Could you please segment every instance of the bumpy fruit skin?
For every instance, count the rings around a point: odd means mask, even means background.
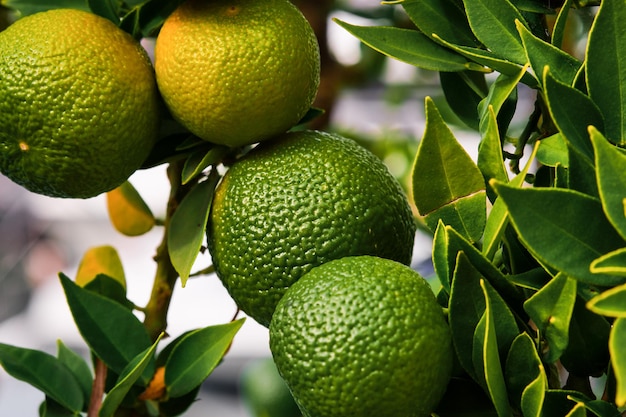
[[[288,290],[278,305],[270,326],[270,347],[277,367],[305,415],[309,417],[428,417],[435,408],[445,392],[451,374],[453,355],[450,332],[442,312],[428,283],[416,272],[406,266],[390,260],[366,256],[335,260],[315,268],[305,275]]]
[[[188,0],[168,17],[158,35],[155,50],[155,66],[158,84],[165,101],[173,116],[197,136],[210,142],[235,147],[258,142],[284,132],[296,124],[308,111],[317,93],[320,75],[320,59],[318,43],[312,28],[300,11],[288,0]]]
[[[122,184],[144,161],[153,147],[158,132],[161,106],[152,65],[144,49],[128,34],[117,27],[110,21],[91,13],[69,9],[57,9],[28,16],[17,21],[0,34],[0,171],[15,182],[34,192],[54,197],[89,198],[110,190]]]
[[[355,142],[335,134],[313,131],[299,131],[285,134],[261,144],[231,166],[218,186],[213,201],[207,231],[209,248],[217,274],[240,308],[261,324],[268,326],[275,307],[287,288],[313,267],[337,258],[353,255],[375,255],[408,264],[411,260],[416,227],[413,215],[404,191],[380,159]]]

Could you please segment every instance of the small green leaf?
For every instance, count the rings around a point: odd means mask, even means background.
[[[80,333],[93,352],[115,372],[119,374],[136,355],[150,345],[150,339],[143,325],[133,313],[119,303],[80,287],[63,274],[59,274],[60,278],[72,315]]]
[[[462,71],[468,69],[481,69],[478,65],[471,63],[460,55],[441,46],[425,35],[415,30],[392,27],[372,26],[357,26],[335,19],[334,21],[369,47],[387,56],[420,68],[435,71]]]
[[[520,38],[515,25],[516,20],[523,23],[524,19],[516,7],[507,0],[463,0],[470,26],[478,39],[490,50],[498,56],[514,63],[522,65],[527,62],[526,55]]]
[[[115,385],[107,394],[99,411],[98,417],[112,417],[121,404],[128,393],[133,386],[142,376],[150,364],[154,365],[154,354],[157,346],[163,335],[162,333],[151,346],[133,358],[121,373]]]
[[[99,275],[105,275],[118,282],[125,291],[126,285],[126,280],[123,266],[117,250],[113,247],[109,245],[93,247],[85,252],[79,264],[75,280],[77,285],[84,287]]]
[[[84,286],[85,289],[115,301],[131,310],[136,306],[126,297],[126,289],[116,280],[104,274],[100,274]]]
[[[571,190],[530,188],[520,189],[499,183],[494,183],[496,191],[508,208],[512,223],[519,234],[520,239],[537,260],[580,281],[594,285],[615,285],[625,282],[626,278],[591,273],[589,266],[598,256],[624,246],[624,241],[615,231],[604,215],[600,202],[592,197]],[[589,219],[594,219],[593,227],[589,227]]]
[[[478,46],[478,42],[472,32],[463,9],[460,3],[453,0],[405,0],[401,4],[409,17],[421,32],[430,37],[434,33],[448,41],[459,45],[474,46]]]
[[[195,185],[182,201],[172,217],[167,238],[168,248],[172,264],[180,275],[182,285],[185,285],[195,261],[198,255],[205,235],[205,231],[213,195],[218,179],[218,175],[210,175],[208,179]]]
[[[165,367],[165,383],[170,397],[181,397],[200,385],[220,362],[237,332],[244,323],[245,319],[240,319],[230,323],[203,328],[189,333],[176,345],[168,358]]]
[[[620,235],[626,239],[626,217],[624,211],[624,199],[626,196],[626,178],[624,178],[624,172],[626,172],[626,154],[621,151],[613,145],[594,127],[590,125],[589,130],[590,136],[595,152],[595,160],[597,183],[601,201],[607,217]]]
[[[529,29],[523,24],[518,21],[516,26],[522,41],[530,64],[535,74],[541,78],[546,66],[550,68],[552,75],[560,81],[568,85],[572,85],[576,76],[582,65],[582,63],[567,53],[533,35]]]
[[[63,8],[79,9],[80,10],[88,11],[89,9],[85,0],[51,0],[47,1],[35,0],[2,0],[1,4],[8,8],[18,11],[21,17],[52,9]]]
[[[604,120],[597,106],[588,96],[576,89],[558,80],[553,77],[549,68],[546,68],[543,74],[543,79],[544,90],[552,119],[565,139],[578,151],[583,155],[593,161],[593,149],[588,132],[588,126],[592,125],[602,130],[604,124]]]
[[[626,276],[626,248],[621,248],[603,255],[593,261],[590,266],[591,273],[609,274],[619,276]]]
[[[604,117],[605,125],[604,134],[611,141],[622,145],[626,144],[626,56],[623,52],[626,48],[626,33],[623,29],[623,24],[626,19],[626,9],[622,1],[603,1],[595,17],[589,33],[586,56],[586,76],[589,95],[599,108]]]
[[[154,36],[155,32],[161,27],[165,20],[184,0],[169,0],[164,2],[157,0],[152,0],[143,3],[139,9],[139,15],[138,19],[141,33],[144,37]]]
[[[448,260],[449,253],[450,255],[448,237],[445,225],[440,221],[434,233],[432,249],[432,256],[433,266],[438,279],[441,284],[443,289],[449,294],[453,271],[450,271],[450,265],[454,265],[456,257],[456,253],[454,254],[455,258],[454,260]]]
[[[498,128],[498,124],[493,106],[489,105],[487,108],[487,113],[481,118],[482,130],[481,140],[478,149],[477,165],[483,176],[486,184],[492,179],[507,183],[509,179],[507,170],[504,164],[504,158],[502,150],[502,142]],[[493,190],[489,189],[490,200],[494,200]]]
[[[182,173],[182,184],[186,184],[201,173],[203,171],[210,166],[218,163],[229,152],[229,148],[224,146],[214,146],[207,151],[205,148],[192,153],[185,162]]]
[[[539,392],[538,385],[542,385],[545,392],[547,382],[546,379],[545,370],[539,356],[534,342],[528,333],[525,332],[518,335],[512,343],[505,362],[505,375],[506,385],[511,399],[517,407],[524,409],[536,409],[537,405],[541,406],[544,394]]]
[[[539,141],[539,146],[537,154],[537,160],[546,166],[554,167],[560,165],[566,168],[569,166],[569,152],[567,142],[563,136],[559,133],[553,135]]]
[[[432,99],[426,97],[426,127],[423,138],[419,146],[413,168],[412,179],[413,199],[421,215],[427,217],[431,230],[435,230],[439,219],[461,231],[470,240],[477,241],[482,234],[486,217],[485,183],[481,173],[472,159],[458,142],[443,120]]]
[[[60,362],[66,366],[72,373],[75,377],[82,390],[84,397],[84,404],[88,404],[90,400],[93,378],[90,368],[85,359],[61,342],[63,341],[57,340],[57,356]]]
[[[549,349],[545,356],[546,362],[553,363],[559,358],[567,346],[569,341],[569,329],[570,321],[576,300],[577,281],[560,272],[559,274],[540,290],[532,296],[524,303],[524,307],[542,335],[547,339]]]
[[[612,317],[626,317],[626,283],[607,290],[590,300],[587,304],[587,308],[597,314]]]
[[[130,182],[126,181],[122,185],[106,194],[108,214],[111,222],[117,231],[127,236],[138,236],[146,233],[150,231],[156,223],[156,219],[148,206],[135,188]]]
[[[0,364],[8,374],[15,378],[28,383],[39,390],[43,392],[64,407],[75,412],[81,411],[85,403],[82,388],[74,375],[60,360],[49,354],[36,350],[17,347],[0,343]]]
[[[626,318],[619,318],[614,321],[609,341],[609,348],[611,356],[611,362],[617,385],[615,401],[618,407],[623,407],[626,403],[626,351],[623,346],[626,346]]]
[[[507,105],[512,99],[515,105],[516,99],[516,94],[517,86],[523,77],[527,72],[527,66],[524,66],[514,77],[506,74],[500,74],[490,87],[488,96],[480,103],[479,110],[481,115],[480,126],[480,131],[484,134],[486,130],[486,124],[490,116],[489,106],[493,108],[493,112],[497,116],[508,107]],[[516,106],[513,106],[511,113],[506,119],[503,127],[507,127],[514,112]]]

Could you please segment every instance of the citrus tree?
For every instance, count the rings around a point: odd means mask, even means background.
[[[60,342],[57,355],[0,343],[0,363],[10,375],[28,382],[45,393],[40,416],[171,416],[183,414],[195,399],[200,385],[223,358],[243,319],[189,331],[171,341],[165,338],[168,308],[175,282],[216,272],[241,309],[270,329],[270,346],[279,371],[305,416],[382,416],[621,416],[626,408],[626,185],[624,181],[626,129],[626,2],[622,0],[408,0],[384,3],[389,15],[404,15],[409,25],[363,26],[333,21],[375,51],[439,75],[444,102],[425,97],[426,125],[413,163],[409,194],[417,214],[414,219],[402,189],[369,152],[335,134],[305,130],[324,109],[311,108],[320,78],[320,56],[308,21],[288,2],[270,1],[271,11],[253,0],[161,1],[50,0],[43,2],[3,1],[23,17],[0,34],[0,167],[3,173],[30,190],[59,197],[83,198],[106,192],[111,223],[122,233],[135,236],[161,226],[164,236],[155,256],[157,270],[149,303],[141,308],[126,297],[124,272],[115,249],[103,246],[86,251],[76,277],[59,276],[71,313],[92,354],[91,364]],[[71,96],[80,82],[56,83],[75,78],[86,58],[73,55],[86,41],[59,51],[66,43],[61,36],[41,56],[31,38],[51,39],[50,27],[90,30],[95,19],[118,37],[106,44],[131,43],[137,69],[142,67],[135,42],[156,36],[155,72],[129,84],[134,89],[151,83],[160,93],[156,107],[151,87],[131,95],[144,99],[129,119],[120,119],[127,107],[108,98],[122,96],[119,86],[102,95],[101,88],[139,73],[103,64],[94,85],[103,100],[89,100],[90,94]],[[166,218],[157,220],[127,178],[133,170],[167,164],[170,193]],[[121,130],[104,142],[143,140],[136,146],[149,148],[139,164],[134,158],[112,171],[96,171],[111,161],[102,149],[84,153],[100,137],[99,113]],[[437,283],[432,290],[405,264],[417,226],[432,233],[432,257]],[[49,73],[69,109],[44,100],[49,83],[41,82],[41,57],[57,59]],[[477,158],[470,157],[450,127],[462,125],[478,135]],[[111,181],[82,194],[91,169]],[[207,246],[215,265],[193,272],[198,256]],[[128,139],[120,133],[139,126],[139,133]],[[517,105],[522,95],[532,102],[530,109]],[[119,159],[132,152],[118,149]],[[39,11],[61,9],[56,15]],[[26,154],[28,162],[14,163]]]

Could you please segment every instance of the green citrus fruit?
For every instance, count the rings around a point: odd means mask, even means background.
[[[449,327],[429,285],[419,274],[406,266],[390,260],[367,256],[358,256],[332,261],[313,269],[290,287],[278,304],[270,326],[270,347],[277,367],[306,417],[425,417],[431,414],[444,394],[451,375],[453,352]]]
[[[248,409],[254,417],[301,417],[300,411],[283,379],[278,372],[272,358],[264,358],[256,361],[247,366],[241,377],[241,391],[242,397]]]
[[[159,120],[159,98],[152,66],[146,53],[139,43],[108,20],[87,12],[69,9],[58,9],[23,17],[0,34],[0,171],[15,182],[34,192],[55,197],[88,198],[113,189],[125,181],[144,161],[152,148],[156,138]]]
[[[411,260],[416,227],[412,212],[402,187],[377,157],[353,141],[334,134],[315,131],[302,131],[283,134],[271,141],[263,142],[231,166],[216,189],[208,225],[208,244],[217,274],[241,309],[260,323],[267,326],[277,303],[287,288],[313,267],[334,259],[352,255],[375,255],[408,264]]]
[[[216,0],[212,1],[188,0],[169,16],[158,35],[155,50],[155,67],[159,88],[173,116],[197,136],[211,142],[235,147],[260,141],[288,130],[302,118],[311,106],[319,85],[320,61],[318,44],[311,26],[298,9],[288,0]]]

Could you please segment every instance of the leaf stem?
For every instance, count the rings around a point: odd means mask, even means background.
[[[179,276],[170,259],[168,247],[168,235],[172,217],[184,197],[195,183],[195,180],[185,185],[181,185],[181,177],[184,164],[184,160],[171,162],[167,169],[167,173],[171,188],[167,206],[166,216],[163,222],[163,236],[161,242],[157,248],[154,259],[157,264],[157,268],[150,298],[144,310],[145,314],[144,325],[153,342],[167,329],[167,315],[175,284]]]
[[[102,404],[105,388],[108,369],[105,363],[101,359],[97,358],[95,360],[95,374],[90,399],[87,417],[97,417]]]

